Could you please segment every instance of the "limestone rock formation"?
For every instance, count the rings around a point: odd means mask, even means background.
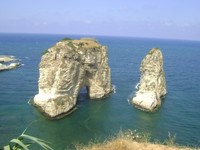
[[[16,58],[14,56],[0,55],[0,71],[9,70],[16,68],[16,67],[20,66],[20,64]]]
[[[146,56],[142,61],[140,68],[141,77],[140,78],[140,82],[138,87],[138,91],[136,92],[136,96],[132,98],[132,103],[141,109],[147,111],[153,111],[160,106],[162,97],[166,94],[166,84],[163,66],[163,57],[161,52],[160,49],[156,48],[152,48]]]
[[[88,94],[91,99],[99,99],[110,94],[112,91],[110,67],[108,66],[107,47],[101,46],[98,42],[93,39],[83,38],[84,39],[77,40],[65,39],[60,41],[55,45],[47,50],[43,55],[40,64],[39,73],[40,71],[39,84],[39,93],[35,96],[33,100],[33,104],[40,109],[43,113],[52,118],[70,112],[75,106],[77,101],[77,97],[82,87],[87,87]]]

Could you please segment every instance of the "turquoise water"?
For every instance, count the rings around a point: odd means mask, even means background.
[[[27,134],[32,135],[50,141],[56,150],[62,150],[71,148],[73,144],[78,142],[86,144],[93,139],[103,139],[108,136],[113,135],[120,130],[132,129],[136,129],[140,132],[150,132],[152,137],[162,141],[167,138],[169,132],[176,135],[176,142],[180,144],[196,146],[200,144],[200,59],[200,42],[194,41],[163,40],[155,39],[132,38],[118,37],[94,37],[102,44],[108,46],[109,62],[112,73],[112,82],[116,88],[116,92],[101,101],[93,101],[88,99],[84,89],[78,97],[78,109],[70,115],[60,120],[49,120],[44,117],[33,107],[26,102],[38,92],[37,83],[39,75],[38,68],[42,52],[53,45],[59,40],[65,37],[78,38],[83,36],[65,35],[42,35],[20,34],[0,34],[0,54],[7,55],[13,55],[20,59],[23,66],[14,70],[0,72],[0,148],[4,145],[11,139],[21,134],[24,129],[28,126]],[[160,109],[153,113],[143,112],[128,104],[128,99],[136,91],[135,86],[139,81],[139,66],[142,59],[152,47],[158,47],[162,50],[164,58],[164,67],[167,83],[167,94],[161,105]],[[39,149],[34,147],[31,149]]]

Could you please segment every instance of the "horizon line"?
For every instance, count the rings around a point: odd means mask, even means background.
[[[155,37],[146,37],[140,36],[142,37],[138,36],[134,36],[118,35],[108,35],[92,34],[82,34],[84,33],[79,34],[73,33],[75,34],[70,33],[66,34],[68,33],[34,33],[28,32],[30,33],[24,32],[0,32],[0,34],[23,34],[32,35],[30,34],[35,35],[67,35],[71,36],[69,35],[74,36],[87,36],[85,37],[89,36],[104,37],[112,37],[121,38],[119,37],[124,38],[134,38],[149,39],[165,40],[170,40],[185,41],[189,41],[200,42],[200,40],[192,39],[187,39],[171,38]]]

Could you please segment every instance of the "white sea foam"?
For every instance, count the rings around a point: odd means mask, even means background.
[[[132,100],[136,95],[136,91],[133,91],[128,97],[127,99],[128,103],[128,104],[132,104]]]
[[[128,97],[127,102],[128,100],[128,104],[130,104],[130,99]]]
[[[140,84],[141,83],[137,83],[135,87],[135,89],[137,89],[138,91]]]
[[[113,93],[116,93],[116,86],[114,85],[112,86],[113,90]]]

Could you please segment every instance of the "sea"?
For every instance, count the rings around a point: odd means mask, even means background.
[[[0,148],[7,144],[10,140],[17,137],[26,129],[26,134],[40,138],[50,142],[50,146],[56,150],[64,150],[73,149],[75,144],[81,144],[86,145],[94,141],[102,141],[113,136],[122,131],[135,130],[139,133],[149,133],[152,140],[158,140],[163,142],[170,137],[175,137],[175,142],[181,145],[197,147],[200,146],[200,41],[175,40],[163,39],[124,37],[95,36],[75,35],[27,34],[12,34],[0,33],[0,55],[10,55],[14,56],[20,60],[21,66],[13,70],[0,72]],[[43,51],[51,47],[58,41],[66,37],[77,39],[84,37],[90,37],[94,38],[100,43],[108,47],[108,58],[111,71],[111,79],[116,91],[109,96],[100,100],[90,100],[87,96],[86,90],[83,88],[78,96],[77,105],[77,110],[62,119],[52,120],[45,117],[27,102],[38,93],[39,65]],[[160,108],[154,112],[144,112],[134,107],[129,101],[134,95],[136,91],[136,86],[140,79],[140,63],[150,49],[155,47],[160,48],[163,54],[164,62],[164,66],[167,88],[167,93],[163,100]],[[36,145],[32,145],[32,150],[39,149]]]

